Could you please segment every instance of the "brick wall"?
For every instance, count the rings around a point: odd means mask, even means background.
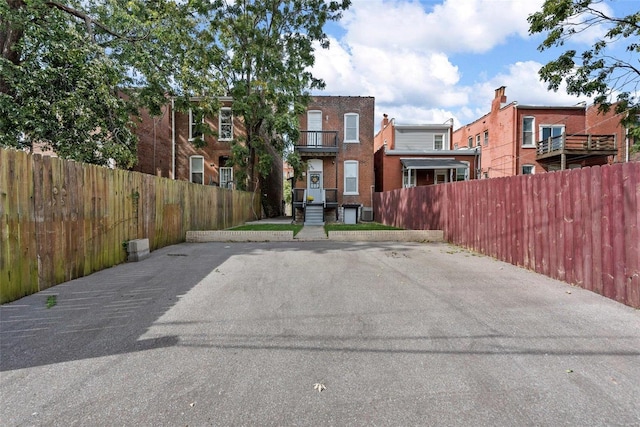
[[[338,204],[361,204],[367,207],[371,207],[371,196],[374,183],[374,160],[373,156],[374,120],[374,106],[375,98],[369,97],[332,96],[317,96],[312,98],[307,109],[322,111],[322,125],[324,131],[337,131],[338,139],[338,152],[336,156],[322,157],[323,163],[324,188],[338,188]],[[344,195],[344,161],[354,160],[359,162],[358,195]],[[359,113],[359,143],[344,143],[344,116],[348,113]],[[307,116],[305,112],[300,118],[300,130],[307,130]],[[306,188],[306,177],[295,183],[295,188]]]

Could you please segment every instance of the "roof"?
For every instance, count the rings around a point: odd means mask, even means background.
[[[442,169],[465,168],[469,166],[467,163],[453,159],[423,158],[406,158],[400,159],[403,166],[409,169]]]

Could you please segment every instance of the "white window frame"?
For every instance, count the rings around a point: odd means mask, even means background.
[[[434,134],[434,150],[440,151],[445,149],[445,135],[443,134]],[[436,144],[436,140],[439,136],[441,139],[441,145],[439,149]]]
[[[408,188],[415,187],[417,182],[416,178],[417,174],[415,169],[411,169],[405,168],[403,170],[403,188]]]
[[[536,130],[535,123],[535,116],[522,116],[522,122],[521,143],[522,147],[535,147],[536,145],[535,128]],[[531,137],[531,143],[526,143],[525,141],[526,139],[524,134],[529,133],[525,131],[525,120],[531,119],[531,131],[530,129]]]
[[[344,116],[344,143],[359,143],[359,114],[355,113],[345,113]],[[348,118],[351,117],[355,118],[355,129],[352,127],[348,127]],[[353,129],[355,132],[355,139],[348,138],[348,129]]]
[[[449,174],[447,170],[445,169],[437,169],[435,170],[434,171],[434,184],[438,184],[447,183],[449,178]],[[438,181],[438,177],[444,177],[442,181]]]
[[[218,141],[231,141],[233,138],[233,115],[230,107],[223,107],[219,110],[218,119]],[[223,136],[223,126],[228,127],[229,136]],[[223,122],[223,111],[225,116],[225,117],[229,117],[229,122]]]
[[[221,167],[223,166],[219,167],[219,186],[222,188],[232,188],[233,186],[233,169],[232,167]],[[228,174],[229,179],[223,181],[223,177]],[[230,183],[232,184],[230,187],[229,184]]]
[[[489,132],[490,131],[486,130],[484,132],[484,140],[483,142],[484,146],[488,146],[489,142]]]
[[[469,179],[470,170],[470,166],[469,162],[463,161],[461,162],[466,164],[465,168],[460,167],[455,169],[455,176],[454,178],[455,182],[462,181],[468,181]],[[464,169],[463,179],[458,179],[459,175],[458,173],[460,169]]]
[[[205,184],[204,183],[204,157],[200,155],[195,155],[197,156],[190,156],[189,161],[189,181],[193,183]],[[194,181],[193,177],[194,173],[201,173],[202,175],[202,182],[198,182]],[[194,170],[194,164],[193,164],[196,159],[200,160],[201,162],[201,170]]]
[[[476,137],[476,147],[482,146],[481,145],[481,134],[477,134]]]
[[[196,138],[193,134],[195,122],[194,121],[194,114],[192,109],[189,109],[189,135],[188,140],[191,141],[195,140]],[[204,141],[204,133],[200,134],[200,138]],[[201,123],[205,123],[204,116],[203,115]]]
[[[359,195],[359,162],[355,160],[345,160],[343,167],[344,176],[343,183],[344,187],[343,188],[343,195]],[[347,191],[348,186],[347,181],[355,178],[355,191]],[[355,176],[348,175],[349,170],[348,166],[355,167]]]
[[[521,174],[524,175],[531,175],[535,174],[535,165],[531,164],[523,164],[521,167]],[[525,168],[530,168],[530,172],[529,173],[525,173]]]
[[[473,146],[473,138],[474,137],[470,136],[468,138],[468,148],[472,148]]]
[[[552,129],[560,129],[560,139],[552,142],[553,149],[559,149],[562,142],[562,136],[565,132],[565,124],[559,124],[555,125],[553,124],[539,124],[539,137],[540,141],[543,141],[543,131],[545,128]],[[551,130],[551,134],[553,134],[553,130]]]

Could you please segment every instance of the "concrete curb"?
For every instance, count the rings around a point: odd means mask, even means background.
[[[407,242],[444,242],[444,234],[442,230],[364,230],[362,231],[330,231],[328,234],[329,240],[336,241],[384,241]]]
[[[293,238],[293,231],[243,231],[221,230],[211,230],[209,231],[188,231],[186,237],[186,241],[190,243],[217,242],[257,242],[280,241],[311,241],[324,240],[354,242],[381,242],[385,241],[406,242],[444,242],[444,234],[442,230],[386,230],[354,231],[329,231],[328,237],[318,238]]]
[[[242,231],[220,230],[210,230],[208,231],[187,231],[186,237],[186,241],[190,243],[213,242],[256,242],[279,241],[289,241],[293,240],[293,231]]]

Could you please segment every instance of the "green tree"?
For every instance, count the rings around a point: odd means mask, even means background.
[[[329,44],[328,38],[323,29],[326,22],[340,19],[342,12],[350,6],[350,0],[331,1],[321,0],[238,0],[226,4],[213,13],[210,22],[215,26],[209,30],[215,44],[210,51],[211,79],[224,82],[227,94],[233,98],[233,114],[242,119],[246,128],[246,135],[235,140],[231,163],[240,166],[246,173],[246,181],[239,183],[240,187],[252,191],[260,188],[260,178],[265,179],[271,173],[272,156],[281,156],[289,142],[297,140],[299,130],[297,117],[305,111],[310,90],[324,88],[324,82],[311,74],[309,70],[314,63],[314,51],[315,47],[327,48]]]
[[[557,90],[564,80],[568,94],[591,96],[601,112],[608,112],[613,106],[615,113],[623,113],[621,123],[629,129],[636,141],[640,141],[640,129],[637,118],[640,111],[637,89],[640,82],[640,65],[637,60],[640,49],[640,11],[624,16],[616,16],[609,12],[606,2],[599,0],[546,0],[540,11],[528,16],[530,34],[546,33],[546,37],[539,47],[540,51],[562,46],[571,39],[590,31],[602,31],[602,37],[597,40],[586,50],[580,53],[573,49],[568,49],[556,59],[549,62],[539,70],[539,74],[551,90]]]
[[[137,140],[134,127],[141,108],[145,108],[156,115],[170,93],[183,100],[196,93],[213,93],[219,90],[215,81],[206,80],[199,71],[207,65],[207,40],[198,37],[209,13],[221,4],[197,0],[178,2],[171,0],[75,0],[61,2],[41,0],[4,0],[0,4],[0,145],[31,149],[36,142],[66,158],[103,165],[113,160],[119,167],[128,168],[135,162]]]

